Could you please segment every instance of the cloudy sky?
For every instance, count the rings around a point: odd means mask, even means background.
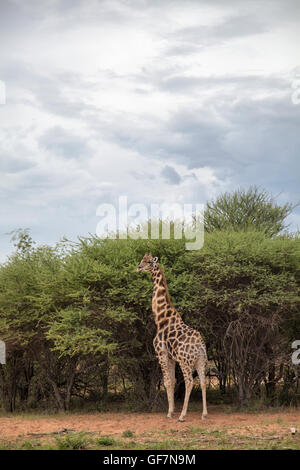
[[[64,236],[71,238],[95,232],[99,218],[96,214],[97,207],[104,203],[117,204],[119,196],[128,196],[128,203],[203,203],[221,193],[255,184],[270,191],[280,203],[299,201],[300,150],[300,90],[300,23],[300,4],[298,0],[206,0],[0,0],[0,40],[1,44],[0,77],[6,88],[6,103],[0,105],[0,188],[1,202],[0,261],[12,250],[7,233],[19,227],[30,228],[33,238],[40,243],[54,243]],[[300,227],[300,210],[296,209],[289,220],[293,229]]]

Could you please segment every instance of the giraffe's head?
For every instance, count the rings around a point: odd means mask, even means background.
[[[152,254],[147,252],[142,259],[137,269],[137,272],[150,271],[156,266],[158,259],[157,257],[153,257]]]

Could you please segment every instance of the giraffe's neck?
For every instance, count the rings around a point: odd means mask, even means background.
[[[173,317],[178,321],[182,321],[180,316],[173,305],[170,299],[167,283],[162,268],[158,265],[152,270],[151,274],[153,279],[154,286],[153,284],[152,310],[154,315],[155,322],[158,328],[161,328],[161,325],[165,325]]]

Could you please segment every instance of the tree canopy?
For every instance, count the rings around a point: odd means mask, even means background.
[[[155,328],[151,310],[152,286],[151,275],[136,273],[136,267],[147,250],[157,255],[166,275],[171,300],[186,323],[200,331],[206,341],[210,366],[217,370],[217,378],[222,394],[235,389],[236,400],[245,405],[263,386],[268,397],[276,398],[281,404],[297,401],[298,370],[291,362],[291,343],[300,337],[300,236],[277,236],[270,216],[269,230],[262,230],[254,224],[245,224],[242,230],[227,226],[206,231],[203,249],[196,251],[186,251],[184,239],[154,240],[134,239],[101,239],[95,236],[79,238],[77,242],[64,241],[54,246],[36,246],[25,231],[25,244],[19,231],[17,249],[0,268],[0,337],[7,345],[7,365],[0,365],[0,394],[3,406],[8,410],[23,407],[52,406],[63,410],[70,408],[72,400],[93,401],[99,407],[106,395],[112,392],[134,402],[134,407],[153,409],[160,399],[161,375],[152,344]]]
[[[254,185],[247,190],[239,189],[231,193],[226,193],[222,194],[212,201],[207,203],[207,205],[204,216],[205,226],[205,231],[210,232],[213,230],[225,230],[229,229],[238,230],[262,230],[269,236],[273,236],[278,234],[287,228],[286,221],[287,216],[291,213],[295,206],[290,203],[286,203],[282,205],[277,204],[274,198],[266,190],[261,190]]]

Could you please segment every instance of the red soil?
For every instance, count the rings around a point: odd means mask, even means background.
[[[179,412],[171,419],[166,419],[166,413],[93,413],[41,416],[7,415],[0,417],[0,440],[12,439],[28,435],[28,438],[34,434],[43,434],[61,431],[66,428],[75,431],[95,431],[102,434],[115,435],[120,435],[126,430],[135,431],[136,435],[149,431],[185,430],[190,426],[207,427],[212,429],[226,427],[239,428],[239,432],[250,426],[261,430],[266,427],[271,428],[275,431],[290,426],[300,427],[300,410],[286,410],[278,412],[265,412],[252,414],[244,413],[232,413],[228,414],[219,407],[211,406],[209,410],[209,415],[206,420],[202,421],[200,412],[188,412],[185,423],[178,422]]]

